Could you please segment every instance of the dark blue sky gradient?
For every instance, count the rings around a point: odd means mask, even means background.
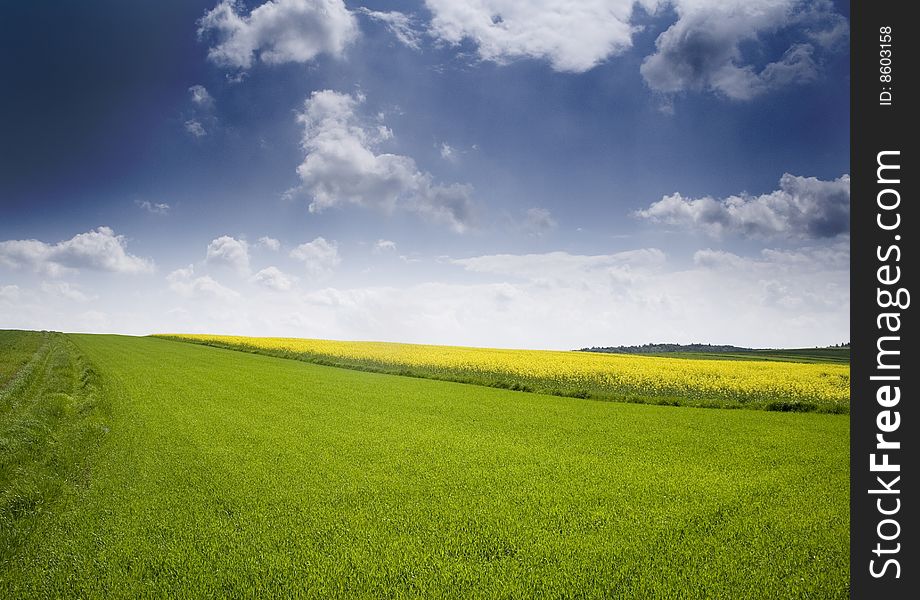
[[[393,151],[405,153],[441,179],[473,183],[477,199],[491,207],[513,210],[535,205],[557,207],[571,225],[606,223],[613,234],[636,228],[622,215],[677,190],[690,196],[769,192],[783,171],[829,179],[848,171],[848,67],[845,54],[830,61],[816,84],[792,86],[747,103],[720,99],[708,94],[685,94],[675,100],[675,115],[666,116],[638,73],[641,59],[654,50],[654,39],[667,25],[670,14],[648,19],[647,30],[635,37],[635,50],[582,74],[553,73],[542,61],[526,60],[503,66],[485,62],[470,66],[452,48],[433,48],[422,53],[400,46],[378,23],[364,23],[365,34],[343,60],[321,56],[314,64],[255,68],[241,85],[226,84],[225,73],[206,63],[206,46],[196,39],[196,22],[212,2],[123,3],[109,0],[84,3],[33,2],[13,4],[0,24],[6,50],[0,63],[8,83],[0,101],[3,161],[0,165],[0,196],[6,216],[0,234],[58,235],[132,208],[132,197],[186,206],[201,203],[205,211],[247,212],[247,206],[277,203],[277,196],[297,183],[294,169],[301,159],[293,113],[313,89],[363,90],[369,111],[384,110],[397,137]],[[201,82],[215,96],[222,131],[201,140],[190,139],[181,125],[191,112],[187,88]],[[442,141],[466,152],[460,168],[440,160],[437,149]]]

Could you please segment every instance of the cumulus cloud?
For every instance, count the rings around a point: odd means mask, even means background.
[[[446,143],[442,143],[440,147],[440,154],[443,159],[449,162],[456,162],[458,159],[458,155],[455,149]]]
[[[652,10],[658,2],[654,0],[511,0],[474,0],[463,2],[448,0],[426,0],[426,5],[432,14],[430,34],[448,44],[457,45],[466,40],[475,42],[480,59],[502,63],[521,58],[545,59],[558,72],[585,72],[611,56],[620,54],[631,47],[633,33],[637,30],[630,22],[636,4]]]
[[[653,340],[724,343],[775,347],[832,343],[848,338],[849,307],[847,247],[843,242],[829,247],[766,252],[750,258],[724,253],[721,264],[672,264],[660,250],[646,249],[591,256],[559,252],[525,255],[483,255],[448,262],[476,274],[476,283],[428,282],[407,287],[327,288],[304,295],[305,304],[286,313],[289,330],[308,330],[304,335],[511,347],[577,348],[582,346],[643,343]],[[732,319],[725,319],[725,311],[731,309]]]
[[[194,85],[188,88],[193,110],[184,114],[183,126],[187,134],[197,139],[213,134],[220,129],[220,123],[213,110],[215,103],[214,99],[205,87],[201,85]]]
[[[207,247],[206,262],[210,264],[221,265],[230,267],[241,273],[247,273],[249,270],[249,260],[248,243],[244,240],[239,240],[230,236],[225,235],[211,241]]]
[[[189,265],[188,267],[175,270],[166,277],[170,289],[184,297],[191,298],[206,298],[228,301],[239,297],[239,293],[221,284],[208,275],[194,277],[194,265]]]
[[[164,216],[168,214],[171,208],[169,204],[163,203],[155,203],[146,200],[142,201],[135,201],[135,204],[142,209],[152,214],[160,215]]]
[[[712,269],[761,270],[768,273],[783,270],[798,269],[818,265],[825,269],[836,270],[847,270],[849,266],[849,241],[842,241],[826,246],[808,246],[792,249],[784,249],[766,248],[761,251],[759,257],[743,257],[730,252],[708,248],[695,252],[693,258],[694,265]]]
[[[761,251],[761,255],[767,263],[784,267],[797,267],[805,265],[821,264],[828,268],[843,270],[849,269],[850,261],[849,239],[844,239],[828,246],[809,246],[793,249],[778,249],[766,248]]]
[[[268,236],[264,236],[259,238],[258,242],[258,246],[272,251],[278,251],[280,248],[280,241],[274,238]]]
[[[364,7],[359,7],[355,11],[362,14],[375,21],[382,23],[394,36],[402,44],[417,51],[420,47],[421,39],[421,34],[415,27],[413,23],[413,18],[407,14],[396,11],[382,12],[384,11],[374,11]]]
[[[380,254],[388,252],[394,252],[397,248],[397,244],[390,240],[383,239],[379,239],[374,245],[373,252],[375,254]]]
[[[656,39],[656,51],[645,59],[640,70],[650,89],[668,94],[685,91],[712,91],[736,100],[745,100],[786,85],[810,81],[818,77],[822,54],[844,47],[849,28],[846,18],[836,12],[831,0],[472,0],[464,3],[451,0],[425,0],[432,17],[428,33],[451,46],[468,40],[475,44],[479,58],[501,64],[524,58],[545,60],[558,72],[583,72],[631,48],[633,35],[642,28],[634,24],[638,7],[649,13],[661,13],[662,9],[673,9],[677,20]],[[755,62],[752,57],[768,56],[770,46],[762,42],[779,33],[789,44],[765,61]]]
[[[213,107],[214,99],[208,91],[203,85],[197,84],[192,86],[188,89],[192,101],[195,105],[204,109],[209,109]]]
[[[200,138],[206,136],[207,132],[202,124],[198,120],[190,119],[184,122],[184,127],[187,133],[191,135],[196,138]]]
[[[722,277],[737,277],[750,282],[751,289],[760,305],[799,312],[816,312],[839,309],[842,299],[848,299],[849,241],[843,241],[826,246],[813,247],[809,246],[795,249],[763,249],[759,256],[743,257],[730,252],[708,249],[697,251],[693,258],[694,264],[707,271],[723,273]]]
[[[522,224],[524,231],[533,236],[538,237],[542,236],[555,229],[558,225],[551,213],[548,209],[535,207],[528,209],[525,214]]]
[[[708,248],[694,253],[693,258],[693,263],[701,267],[712,268],[741,268],[748,264],[747,260],[733,253],[725,251]]]
[[[310,242],[304,243],[296,247],[289,253],[290,257],[303,263],[308,274],[315,277],[325,276],[331,274],[341,261],[338,251],[338,247],[336,241],[328,242],[324,237],[318,237]]]
[[[76,302],[86,302],[95,298],[95,296],[90,296],[81,291],[78,287],[66,282],[42,282],[41,287],[42,292],[51,296],[55,296]]]
[[[819,0],[805,4],[801,13],[797,15],[797,22],[802,27],[807,38],[810,42],[816,44],[819,48],[831,51],[846,50],[850,32],[848,19],[835,11],[830,0]]]
[[[833,181],[825,181],[812,177],[804,177],[784,174],[780,180],[779,189],[770,193],[757,196],[733,196],[720,200],[709,197],[687,198],[678,193],[668,196],[633,214],[650,221],[704,232],[714,236],[729,233],[763,238],[777,236],[793,238],[830,238],[848,233],[850,212],[850,179],[847,174]]]
[[[186,267],[177,269],[173,271],[166,277],[167,281],[173,282],[174,281],[185,281],[191,279],[194,275],[194,265],[191,264]]]
[[[301,188],[288,193],[304,192],[311,198],[309,209],[312,213],[348,204],[380,208],[385,211],[400,209],[417,213],[433,221],[444,223],[457,232],[463,232],[470,228],[473,218],[472,188],[467,185],[444,185],[435,183],[431,174],[419,170],[411,157],[381,152],[378,147],[392,135],[388,129],[361,123],[357,110],[365,97],[324,90],[313,93],[306,101],[304,112],[298,115],[298,120],[304,127],[302,145],[307,154],[297,171],[302,181]]]
[[[678,16],[678,20],[656,39],[656,52],[643,61],[641,72],[650,89],[665,93],[688,91],[712,91],[735,100],[748,100],[769,91],[791,84],[813,81],[819,74],[819,51],[834,49],[848,30],[846,19],[836,12],[830,0],[720,0],[716,1],[674,0],[672,4]],[[744,45],[757,45],[759,51],[765,51],[761,42],[763,37],[782,31],[795,39],[778,58],[759,67],[747,60]]]
[[[581,255],[563,252],[526,255],[486,255],[439,261],[437,270],[425,270],[433,279],[406,285],[319,288],[301,292],[295,284],[289,292],[240,294],[189,267],[176,270],[167,277],[170,290],[163,294],[132,289],[119,294],[103,294],[93,307],[108,315],[107,330],[141,334],[165,330],[343,339],[362,339],[504,347],[574,348],[593,345],[639,344],[654,341],[730,343],[766,347],[814,346],[849,339],[849,269],[848,240],[840,239],[807,247],[766,249],[754,255],[732,254],[715,245],[685,259],[683,253],[671,257],[651,248],[597,255]],[[78,318],[83,305],[44,301],[43,293],[0,284],[0,326],[31,329],[92,330]]]
[[[642,273],[652,271],[666,262],[666,254],[657,248],[641,249],[601,255],[577,255],[560,251],[536,254],[505,254],[489,255],[451,260],[453,264],[459,265],[468,271],[526,280],[536,283],[555,286],[564,285],[575,285],[599,277],[607,281],[624,281],[631,280]]]
[[[254,282],[276,291],[289,291],[293,286],[296,278],[283,272],[275,266],[270,266],[257,272],[252,278]]]
[[[247,15],[243,14],[241,4],[235,0],[223,0],[199,20],[199,37],[212,36],[215,43],[208,50],[209,59],[221,66],[248,70],[256,60],[267,64],[296,63],[310,62],[320,54],[340,56],[357,37],[359,32],[355,19],[342,0],[271,0],[255,8]]]
[[[103,226],[94,230],[76,235],[71,239],[52,244],[33,239],[25,240],[11,240],[0,242],[0,264],[15,268],[30,268],[54,276],[70,271],[83,269],[119,273],[140,273],[153,271],[154,266],[152,261],[130,254],[126,251],[127,243],[124,236],[116,235],[111,228]]]

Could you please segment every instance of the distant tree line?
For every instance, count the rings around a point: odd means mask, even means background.
[[[648,343],[637,346],[615,346],[582,348],[578,351],[592,352],[613,353],[639,353],[643,354],[650,353],[687,352],[702,352],[725,353],[753,350],[750,348],[741,347],[730,345],[694,344]]]
[[[755,349],[730,345],[719,345],[694,343],[690,344],[656,343],[649,343],[641,345],[626,346],[586,347],[577,351],[605,353],[625,353],[648,354],[677,352],[720,353],[749,352],[755,351]],[[850,348],[850,341],[826,346],[826,348]]]

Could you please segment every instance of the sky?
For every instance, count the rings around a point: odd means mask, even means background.
[[[2,8],[0,43],[0,327],[133,334],[191,332],[557,349],[664,342],[773,347],[821,346],[849,341],[849,4],[824,0],[441,0],[386,2],[327,0],[163,0],[154,4],[96,0],[76,4],[35,0]]]

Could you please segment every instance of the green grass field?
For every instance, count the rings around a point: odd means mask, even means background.
[[[158,334],[160,338],[356,370],[449,381],[552,395],[622,402],[714,408],[758,409],[779,411],[849,413],[850,376],[849,363],[793,352],[792,360],[783,360],[775,353],[751,353],[746,358],[736,354],[670,353],[658,355],[483,348],[358,341],[343,341],[208,335]]]
[[[0,373],[0,391],[10,384],[10,380],[15,376],[28,361],[32,360],[38,350],[50,334],[48,333],[28,332],[12,330],[0,330]]]
[[[636,405],[560,397],[343,369],[154,338],[47,334],[33,358],[17,359],[16,385],[0,389],[0,528],[0,597],[240,598],[259,597],[362,598],[846,598],[849,575],[849,429],[847,416]]]
[[[763,350],[754,350],[730,353],[716,352],[679,352],[657,353],[644,353],[640,355],[679,358],[690,358],[704,360],[718,359],[727,360],[756,360],[816,364],[850,364],[850,348],[819,348],[807,349]]]

